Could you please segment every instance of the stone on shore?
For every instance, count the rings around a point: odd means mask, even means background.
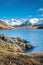
[[[3,34],[0,34],[0,44],[2,46],[3,49],[5,48],[6,49],[10,51],[19,51],[19,52],[23,52],[24,50],[31,49],[35,47],[29,44],[27,44],[27,41],[23,39],[20,38],[12,38],[12,37],[10,37]],[[4,48],[3,47],[4,47]]]

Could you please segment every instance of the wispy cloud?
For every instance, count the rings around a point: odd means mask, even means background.
[[[43,12],[43,8],[40,8],[37,10]]]
[[[40,15],[36,15],[39,17],[43,17],[43,14],[38,14]]]
[[[43,14],[40,15],[43,17]]]

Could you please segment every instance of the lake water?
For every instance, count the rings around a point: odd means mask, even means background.
[[[30,50],[26,50],[26,52],[43,52],[43,29],[22,29],[24,28],[18,29],[19,28],[16,29],[4,30],[0,30],[0,34],[5,34],[12,37],[19,37],[24,39],[30,42],[30,44],[31,44],[36,47]]]

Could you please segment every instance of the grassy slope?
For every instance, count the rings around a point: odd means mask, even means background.
[[[43,65],[43,53],[29,53],[31,54],[27,53],[23,53],[23,52],[19,46],[15,44],[13,46],[13,42],[12,44],[9,42],[5,42],[1,40],[3,39],[0,39],[0,65]],[[18,50],[19,50],[19,51],[18,52]]]
[[[8,43],[4,44],[6,43],[2,44],[4,43],[1,44],[0,42],[0,65],[43,65],[43,53],[29,53],[31,54],[27,53],[19,52],[15,51],[18,49],[11,47],[13,46],[9,46]]]
[[[16,52],[7,52],[3,51],[5,52],[0,52],[0,65],[43,65],[43,53],[33,53],[29,54]]]

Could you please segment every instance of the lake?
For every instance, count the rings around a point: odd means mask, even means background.
[[[24,28],[16,28],[18,29],[14,29],[4,30],[0,30],[0,34],[5,34],[11,37],[19,37],[24,39],[30,42],[30,43],[27,44],[31,44],[36,47],[30,50],[25,50],[25,52],[43,52],[43,29],[30,29],[26,28],[28,29]]]

